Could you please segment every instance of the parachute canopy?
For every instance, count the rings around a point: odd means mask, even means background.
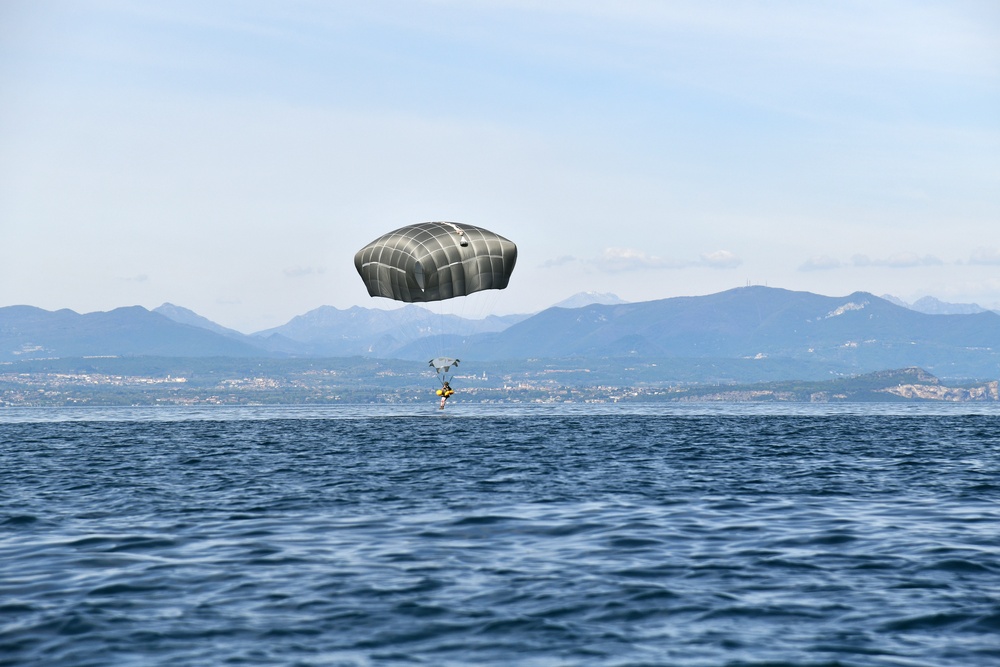
[[[506,288],[516,261],[517,249],[513,242],[486,229],[452,222],[424,222],[403,227],[383,235],[355,253],[355,265],[370,295],[406,302],[426,302],[443,300],[484,290]]]

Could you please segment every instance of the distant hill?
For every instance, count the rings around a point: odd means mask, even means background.
[[[473,353],[486,358],[570,357],[783,359],[826,364],[839,371],[856,373],[918,365],[944,377],[995,377],[1000,375],[1000,315],[990,312],[968,315],[928,315],[904,308],[868,293],[859,292],[843,297],[830,297],[754,285],[700,297],[683,297],[621,305],[594,305],[572,310],[551,308],[488,338],[483,337]]]
[[[553,305],[552,307],[563,308],[579,308],[594,304],[613,305],[628,303],[613,293],[587,292],[580,292],[568,298]]]
[[[974,303],[970,304],[961,304],[944,302],[934,297],[928,296],[923,297],[911,304],[891,295],[883,295],[882,298],[895,304],[904,307],[927,314],[975,314],[985,312],[989,310]]]
[[[235,330],[224,327],[188,309],[169,303],[165,303],[151,311],[160,314],[176,322],[201,328],[234,338],[238,339],[243,338],[244,334]]]
[[[53,312],[29,306],[0,307],[0,361],[34,358],[59,357],[155,355],[199,357],[222,356],[268,356],[267,352],[256,346],[195,326],[179,323],[163,315],[138,306],[118,308],[111,311],[81,314],[65,309]]]
[[[909,306],[914,310],[928,314],[974,314],[987,312],[987,309],[983,308],[977,304],[957,304],[944,302],[933,297],[926,296],[919,299]]]
[[[784,381],[759,383],[754,385],[702,386],[680,388],[668,394],[669,400],[680,401],[771,402],[840,402],[905,401],[992,402],[1000,401],[1000,382],[994,380],[981,384],[954,387],[946,386],[936,377],[919,368],[912,368],[889,370],[819,382]]]
[[[0,307],[0,361],[55,357],[94,356],[269,357],[273,356],[322,357],[364,356],[390,358],[403,347],[416,341],[440,335],[470,335],[501,330],[529,316],[525,315],[493,316],[478,320],[437,314],[415,305],[390,311],[355,307],[345,310],[324,306],[297,317],[284,325],[249,335],[224,327],[185,308],[166,303],[151,312],[139,306],[81,315],[70,310],[50,311],[28,306]]]
[[[320,356],[345,356],[356,355],[389,357],[407,345],[424,338],[445,335],[467,336],[476,334],[500,331],[530,316],[525,315],[491,316],[484,319],[467,319],[452,315],[443,315],[415,305],[407,305],[395,310],[368,309],[355,306],[345,310],[329,306],[323,306],[296,317],[284,325],[252,334],[253,338],[262,341],[270,341],[276,336],[297,343],[302,352]]]
[[[942,378],[990,379],[1000,377],[1000,315],[989,311],[957,315],[927,315],[861,291],[841,298],[756,286],[703,296],[683,297],[635,303],[593,304],[578,308],[554,307],[534,315],[469,320],[440,314],[412,305],[395,310],[318,308],[275,328],[247,335],[220,327],[188,310],[166,304],[152,312],[138,306],[82,315],[66,310],[52,312],[28,306],[0,307],[0,361],[61,357],[101,356],[228,357],[362,357],[427,361],[429,350],[481,361],[526,360],[574,360],[574,367],[593,367],[613,359],[643,361],[651,382],[671,372],[686,381],[740,379],[818,378],[871,372],[891,368],[921,367]]]

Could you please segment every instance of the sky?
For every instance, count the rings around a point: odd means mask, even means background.
[[[392,308],[396,303],[369,297],[352,263],[355,251],[389,230],[421,221],[448,220],[486,227],[516,242],[520,256],[509,286],[490,305],[496,314],[536,312],[581,291],[612,293],[629,302],[708,294],[752,284],[841,296],[858,291],[1000,308],[1000,3],[956,0],[886,0],[878,2],[562,0],[257,1],[3,0],[0,17],[0,304],[91,312],[169,302],[246,333],[274,327],[321,305]]]

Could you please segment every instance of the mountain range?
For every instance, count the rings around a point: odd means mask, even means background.
[[[754,285],[700,297],[683,297],[621,305],[591,305],[576,310],[548,309],[491,337],[480,337],[476,354],[488,358],[526,357],[571,357],[781,359],[865,372],[919,365],[941,376],[992,377],[1000,374],[1000,315],[990,312],[962,315],[930,315],[899,306],[868,293],[859,292],[843,297],[830,297]]]
[[[295,318],[282,326],[248,335],[221,326],[186,309],[167,303],[152,311],[137,306],[81,315],[70,310],[48,311],[28,306],[0,307],[0,362],[49,357],[119,356],[216,357],[334,357],[361,356],[424,361],[439,354],[485,360],[573,359],[698,360],[700,364],[758,363],[762,368],[782,364],[782,374],[790,378],[852,374],[917,365],[945,378],[994,378],[1000,376],[1000,314],[985,310],[964,314],[928,314],[864,292],[836,297],[752,285],[710,295],[625,303],[613,295],[592,295],[533,314],[471,320],[435,313],[413,304],[391,311],[355,307],[344,310],[325,306]]]
[[[975,303],[965,304],[948,303],[931,296],[924,296],[911,304],[891,295],[883,295],[882,298],[903,307],[927,314],[975,314],[989,311]],[[992,311],[1000,315],[1000,311],[994,310]]]

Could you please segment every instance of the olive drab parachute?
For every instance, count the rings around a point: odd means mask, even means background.
[[[403,227],[388,233],[371,242],[355,254],[355,265],[371,296],[387,298],[408,303],[438,301],[471,294],[483,290],[498,290],[506,288],[516,261],[517,249],[513,242],[484,228],[450,222],[424,222]]]

